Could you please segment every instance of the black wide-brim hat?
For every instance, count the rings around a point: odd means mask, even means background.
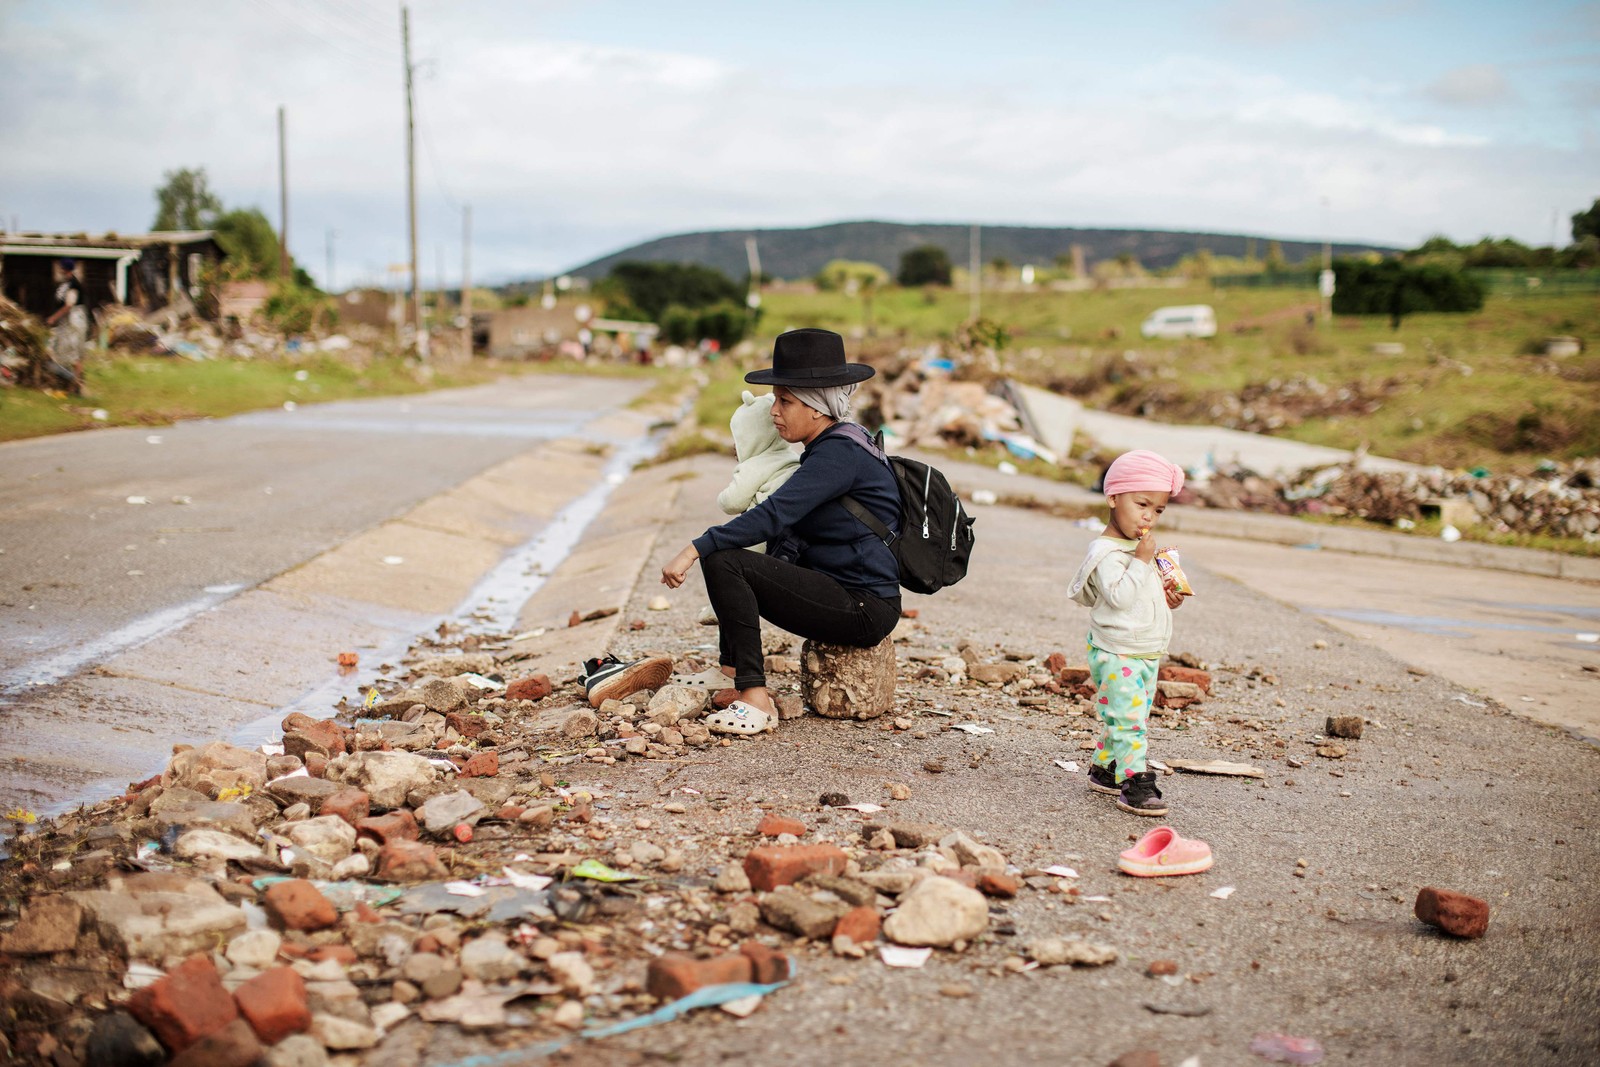
[[[774,340],[773,367],[746,373],[745,380],[749,384],[782,386],[793,388],[825,388],[859,383],[873,376],[875,372],[871,366],[847,362],[843,337],[831,331],[813,328],[800,328],[782,333]]]

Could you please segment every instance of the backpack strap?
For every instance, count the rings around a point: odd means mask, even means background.
[[[863,505],[848,493],[837,498],[839,503],[864,524],[887,546],[892,547],[895,539],[886,525],[874,515]]]

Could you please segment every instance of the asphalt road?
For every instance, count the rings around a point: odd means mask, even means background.
[[[272,411],[151,429],[116,429],[18,442],[0,450],[0,693],[58,679],[104,655],[154,634],[306,560],[353,535],[541,441],[576,432],[598,412],[633,398],[643,386],[614,380],[538,376],[472,389]]]
[[[0,780],[0,801],[39,809],[98,788],[93,783],[143,776],[172,743],[221,736],[294,700],[330,671],[329,654],[359,635],[416,626],[425,612],[438,612],[441,584],[417,567],[429,554],[478,573],[535,532],[550,513],[526,505],[527,495],[570,496],[566,484],[490,489],[517,502],[499,510],[494,538],[464,537],[450,523],[471,511],[471,501],[447,502],[437,515],[411,525],[406,547],[370,552],[378,577],[346,564],[339,574],[314,569],[273,598],[251,591],[352,541],[494,467],[525,455],[610,439],[599,419],[637,396],[648,383],[598,378],[531,376],[484,387],[267,412],[146,430],[119,429],[60,436],[0,446]],[[409,566],[383,567],[376,562],[387,551],[403,551]]]

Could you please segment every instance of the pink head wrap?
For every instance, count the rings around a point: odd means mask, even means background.
[[[1113,461],[1104,476],[1103,491],[1107,497],[1137,491],[1164,492],[1175,495],[1182,489],[1185,479],[1183,470],[1156,453],[1146,450],[1136,450],[1122,454]]]

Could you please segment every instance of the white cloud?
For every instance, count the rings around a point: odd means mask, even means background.
[[[1089,85],[1064,103],[1009,90],[979,94],[914,87],[799,89],[754,70],[683,52],[603,46],[509,33],[496,37],[427,37],[428,74],[418,82],[424,273],[432,275],[437,245],[453,264],[461,222],[451,199],[474,204],[476,274],[504,276],[564,267],[647,237],[689,229],[807,225],[851,218],[1143,226],[1321,237],[1320,198],[1328,196],[1336,235],[1404,243],[1440,231],[1464,238],[1499,232],[1544,241],[1550,207],[1588,204],[1600,154],[1593,138],[1570,150],[1500,144],[1417,111],[1417,94],[1359,80],[1336,92],[1209,60],[1179,58],[1126,69],[1115,84]],[[397,54],[377,34],[364,41],[275,17],[271,4],[225,18],[130,19],[111,30],[86,22],[43,36],[0,34],[0,67],[14,72],[0,121],[0,175],[0,214],[22,213],[26,225],[59,228],[134,228],[149,223],[162,170],[203,164],[229,205],[257,204],[276,218],[276,106],[289,108],[292,246],[317,271],[326,229],[337,229],[341,281],[381,268],[404,254],[403,118]],[[147,61],[151,55],[183,55],[183,63]]]
[[[1453,68],[1428,85],[1424,91],[1426,97],[1443,104],[1462,107],[1477,107],[1494,106],[1507,103],[1514,99],[1514,93],[1502,70],[1496,64],[1480,63]]]

